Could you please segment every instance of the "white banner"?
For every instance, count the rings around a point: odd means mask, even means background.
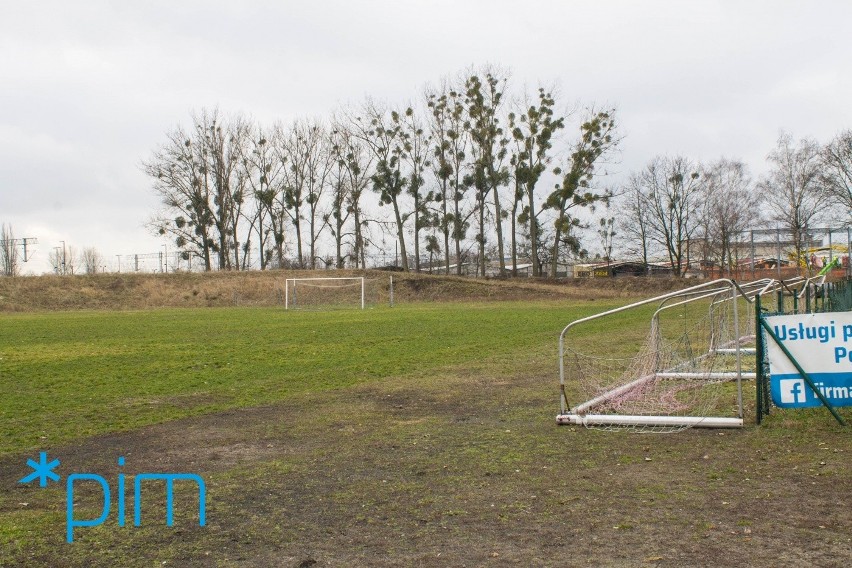
[[[833,406],[852,406],[852,312],[840,312],[766,317],[765,320],[778,338],[812,380],[819,391]],[[795,407],[818,406],[821,402],[774,340],[767,335],[766,340],[770,368],[772,397],[775,404],[781,407]]]

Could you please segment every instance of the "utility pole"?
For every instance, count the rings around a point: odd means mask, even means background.
[[[34,244],[38,244],[37,238],[26,237],[21,239],[23,248],[23,261],[25,264],[28,260],[27,249],[29,243]]]
[[[751,277],[753,281],[755,278],[755,249],[754,232],[752,229],[750,232],[750,261]]]
[[[0,239],[0,246],[9,246],[13,247],[22,246],[23,254],[23,262],[26,263],[32,255],[28,256],[28,246],[34,244],[38,244],[38,239],[33,237],[26,237],[22,238],[17,238],[9,240]]]

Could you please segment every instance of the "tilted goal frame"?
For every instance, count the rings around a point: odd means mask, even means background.
[[[736,428],[743,426],[742,382],[743,377],[742,366],[741,339],[739,328],[739,310],[737,303],[741,297],[749,302],[750,293],[740,288],[732,279],[719,279],[713,281],[627,305],[571,322],[562,331],[559,338],[560,412],[557,418],[557,424],[579,424],[587,426],[644,427],[674,428],[699,426],[706,427]],[[620,386],[573,407],[569,405],[566,392],[565,365],[565,342],[568,331],[577,325],[650,304],[661,303],[659,312],[669,300],[679,298],[685,303],[708,295],[721,297],[732,303],[734,341],[725,348],[732,348],[736,361],[736,371],[729,377],[715,377],[735,380],[737,392],[737,417],[709,416],[684,416],[612,414],[594,414],[595,407],[610,400],[655,378],[663,368],[647,376],[640,376],[631,382]]]

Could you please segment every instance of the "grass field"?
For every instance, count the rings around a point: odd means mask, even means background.
[[[852,562],[852,437],[823,410],[774,412],[763,426],[725,432],[693,430],[665,437],[616,434],[553,425],[558,406],[556,340],[565,323],[624,301],[540,301],[424,303],[364,311],[296,312],[260,307],[0,314],[0,566],[641,566],[844,566]],[[163,498],[147,494],[144,526],[118,526],[115,506],[103,526],[76,529],[74,544],[65,543],[65,485],[17,484],[41,450],[63,461],[57,473],[94,472],[115,483],[119,455],[127,459],[121,473],[188,472],[200,474],[208,485],[207,525],[199,528],[190,497],[177,491],[174,528],[165,527]],[[630,349],[643,338],[646,319],[620,319],[618,333],[596,324],[582,328],[578,342],[608,342],[613,352]],[[81,485],[75,510],[86,519],[99,515],[99,491]]]
[[[288,399],[300,394],[345,388],[356,384],[391,378],[402,380],[411,375],[426,376],[448,368],[506,364],[516,353],[535,350],[543,360],[554,360],[554,334],[567,319],[599,309],[566,309],[553,304],[510,303],[442,306],[429,303],[414,307],[365,311],[291,312],[275,309],[158,310],[126,312],[71,312],[4,316],[0,394],[3,401],[1,454],[43,446],[45,439],[56,445],[89,435],[113,432],[230,408],[262,405]]]

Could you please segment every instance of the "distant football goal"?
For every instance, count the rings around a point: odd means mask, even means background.
[[[285,288],[285,309],[309,309],[313,310],[336,309],[364,309],[374,306],[377,300],[377,282],[373,279],[369,279],[362,277],[315,277],[313,278],[296,278],[286,279]]]

